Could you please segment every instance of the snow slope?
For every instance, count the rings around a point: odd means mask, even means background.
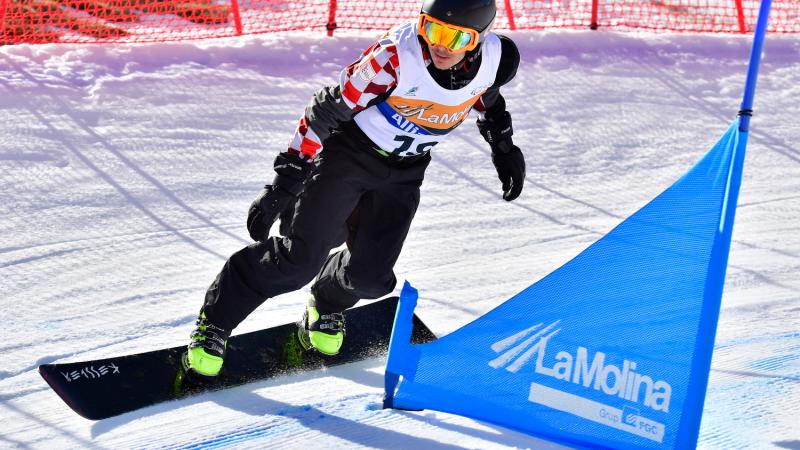
[[[228,255],[248,242],[244,221],[250,201],[270,175],[273,156],[283,150],[311,93],[337,75],[376,36],[356,34],[327,37],[293,34],[203,42],[113,46],[20,46],[0,48],[0,311],[3,364],[0,370],[0,448],[298,448],[310,443],[316,448],[559,448],[532,437],[444,413],[381,411],[382,359],[257,384],[162,405],[99,422],[85,421],[67,408],[36,373],[38,364],[87,359],[149,350],[186,342],[205,290]],[[515,121],[515,139],[526,155],[529,176],[522,197],[514,203],[503,202],[487,147],[470,122],[435,149],[418,215],[397,268],[398,278],[411,280],[422,292],[417,312],[440,336],[460,327],[566,262],[680,177],[722,134],[738,110],[751,38],[734,36],[626,34],[560,31],[512,34],[524,58],[517,79],[503,90]],[[762,69],[700,442],[700,448],[800,448],[800,279],[800,126],[800,37],[768,36]],[[297,319],[307,295],[306,290],[269,300],[236,331],[240,333]]]

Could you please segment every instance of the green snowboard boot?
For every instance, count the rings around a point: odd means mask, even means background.
[[[345,332],[345,322],[344,315],[340,313],[320,314],[316,307],[313,298],[306,310],[300,322],[298,322],[298,337],[300,342],[304,349],[308,350],[312,348],[322,354],[332,356],[338,354],[344,340]]]
[[[203,377],[215,377],[220,373],[223,363],[227,342],[230,332],[211,324],[202,312],[196,323],[196,327],[191,336],[191,342],[189,345],[183,361],[185,369]]]

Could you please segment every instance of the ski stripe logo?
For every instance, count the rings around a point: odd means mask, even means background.
[[[541,330],[530,336],[526,340],[525,336],[542,326],[542,322],[507,338],[492,345],[492,349],[497,353],[502,352],[509,347],[524,339],[525,340],[488,363],[490,366],[496,369],[505,366],[507,371],[515,373],[528,361],[539,348],[546,344],[547,341],[561,330],[560,328],[548,334],[547,333],[560,323],[559,319]],[[510,362],[526,349],[528,349],[512,363],[508,365]]]
[[[495,343],[491,346],[492,350],[498,353],[503,351],[510,346],[522,339],[526,335],[538,328],[541,327],[542,323],[539,323],[517,333],[507,338],[502,340]]]

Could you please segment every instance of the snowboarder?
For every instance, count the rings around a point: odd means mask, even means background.
[[[397,283],[393,270],[419,202],[420,188],[432,148],[459,125],[474,108],[478,114],[477,127],[491,148],[492,160],[502,184],[503,198],[509,202],[519,197],[525,178],[525,160],[519,148],[512,143],[512,122],[499,88],[515,77],[520,55],[513,41],[490,31],[496,15],[495,0],[424,0],[418,19],[392,29],[341,72],[339,84],[318,90],[307,107],[287,150],[274,159],[275,180],[261,191],[250,207],[246,226],[255,243],[233,253],[209,288],[184,360],[187,369],[207,378],[220,374],[228,338],[232,330],[268,298],[302,288],[316,276],[308,304],[298,327],[298,337],[303,347],[328,355],[337,355],[345,337],[344,311],[363,299],[377,298],[391,292]],[[279,217],[281,236],[269,236],[270,227]],[[330,255],[330,251],[346,242],[347,247]]]

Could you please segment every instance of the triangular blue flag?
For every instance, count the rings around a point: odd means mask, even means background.
[[[694,443],[705,391],[732,229],[725,226],[727,209],[736,207],[732,196],[740,178],[741,166],[736,170],[737,146],[741,138],[738,118],[706,156],[675,184],[569,262],[479,319],[431,344],[412,346],[393,341],[386,373],[403,377],[398,385],[389,387],[390,406],[402,409],[434,409],[472,417],[561,441],[610,447],[681,448]],[[401,296],[401,303],[412,301],[416,294],[408,285]]]

